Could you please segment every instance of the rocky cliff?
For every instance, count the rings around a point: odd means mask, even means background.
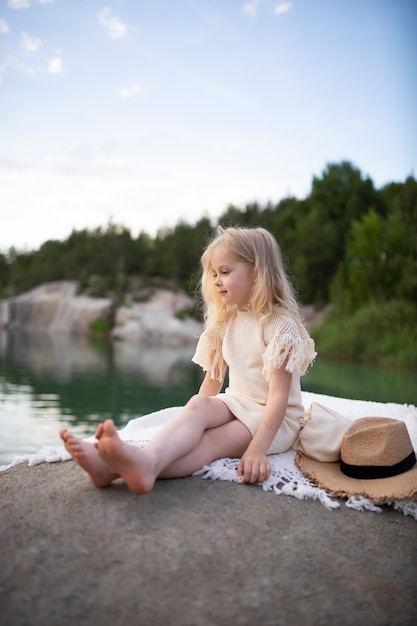
[[[196,342],[202,331],[202,324],[188,317],[181,319],[175,314],[190,308],[193,303],[191,299],[183,293],[174,293],[170,291],[160,289],[155,292],[148,302],[118,308],[115,317],[115,325],[112,332],[113,339],[139,341],[167,345],[181,345],[192,342]]]
[[[0,322],[2,326],[14,330],[21,329],[53,333],[68,333],[78,335],[87,335],[90,323],[101,317],[105,318],[110,315],[112,303],[110,299],[98,299],[77,295],[77,283],[72,281],[60,281],[41,285],[21,295],[4,300],[0,304]]]
[[[111,299],[77,295],[77,283],[72,281],[61,281],[42,285],[26,293],[0,301],[0,327],[12,330],[24,330],[51,333],[64,333],[81,336],[89,334],[91,324],[99,319],[109,319],[114,315]],[[138,341],[174,345],[180,345],[196,341],[202,329],[202,325],[190,318],[180,319],[175,316],[178,311],[189,308],[192,304],[192,300],[182,293],[176,294],[166,290],[157,290],[148,302],[120,307],[115,311],[114,326],[111,333],[112,338],[117,340]]]

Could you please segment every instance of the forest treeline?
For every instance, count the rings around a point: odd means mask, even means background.
[[[392,182],[379,189],[350,162],[328,163],[320,177],[314,177],[309,195],[304,200],[289,196],[276,204],[269,202],[265,207],[253,202],[243,207],[228,206],[218,220],[219,225],[263,226],[274,234],[279,242],[302,304],[311,304],[318,308],[331,303],[331,311],[324,323],[313,332],[321,350],[329,355],[376,361],[390,365],[417,367],[417,181],[412,175],[403,182]],[[95,296],[111,296],[118,305],[128,293],[134,293],[139,300],[155,284],[161,281],[194,294],[199,278],[199,259],[216,226],[205,216],[193,224],[181,221],[174,227],[161,229],[154,238],[144,231],[134,238],[129,229],[113,222],[93,230],[74,230],[65,241],[50,240],[34,251],[19,251],[13,248],[0,255],[0,298],[15,295],[44,282],[66,279],[78,281],[80,291]]]

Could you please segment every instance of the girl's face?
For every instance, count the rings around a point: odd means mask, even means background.
[[[213,253],[212,264],[213,280],[220,297],[225,305],[230,306],[236,305],[238,310],[247,310],[255,278],[255,274],[253,268],[246,263],[235,260],[230,254],[220,248]]]

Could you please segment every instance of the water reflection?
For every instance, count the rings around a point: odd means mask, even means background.
[[[88,436],[94,432],[96,424],[110,417],[120,427],[130,419],[169,406],[183,405],[198,388],[202,378],[202,370],[191,362],[194,346],[172,348],[125,342],[113,343],[93,343],[83,338],[35,333],[7,333],[3,331],[0,337],[0,463],[7,463],[16,455],[37,451],[44,444],[59,445],[58,429],[65,424],[81,436]],[[417,404],[417,372],[403,372],[359,364],[328,361],[319,357],[302,381],[304,390],[335,396],[378,401]]]
[[[150,346],[126,342],[114,342],[112,349],[113,359],[115,367],[121,372],[129,374],[136,371],[142,378],[147,380],[154,385],[163,387],[167,384],[176,384],[188,376],[188,368],[182,369],[178,366],[182,363],[189,363],[194,352],[195,346],[178,347]]]
[[[37,451],[42,443],[54,445],[60,442],[57,434],[61,425],[68,425],[81,436],[93,434],[96,424],[110,417],[120,427],[130,419],[169,406],[183,405],[198,388],[202,377],[201,371],[190,362],[195,347],[167,348],[125,343],[110,344],[106,342],[93,344],[84,338],[34,333],[3,333],[0,342],[0,462],[7,463],[14,455]]]
[[[77,372],[81,371],[95,373],[96,375],[103,374],[114,368],[129,373],[136,372],[153,384],[165,385],[174,366],[183,361],[188,362],[193,354],[194,346],[171,347],[157,346],[127,342],[93,342],[85,338],[66,335],[22,332],[8,333],[2,330],[0,345],[0,358],[21,366],[37,375],[47,374],[60,381],[67,381]]]

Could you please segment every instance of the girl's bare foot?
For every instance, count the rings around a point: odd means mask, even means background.
[[[64,428],[59,431],[60,436],[64,443],[66,449],[77,463],[87,472],[91,480],[95,486],[100,488],[108,486],[114,480],[119,477],[100,457],[94,444],[84,441],[69,433],[67,429]]]
[[[106,420],[97,434],[99,441],[97,448],[100,458],[116,473],[121,476],[132,491],[143,494],[152,490],[157,476],[155,468],[155,464],[149,454],[143,449],[139,449],[122,441],[119,436],[112,420]]]

